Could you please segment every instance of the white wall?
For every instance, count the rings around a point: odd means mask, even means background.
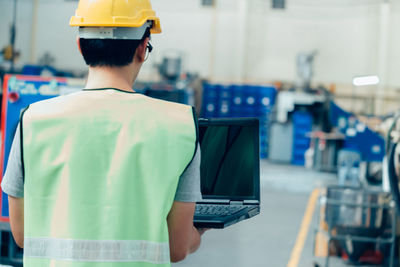
[[[350,83],[352,78],[357,75],[377,73],[379,34],[379,6],[382,0],[287,0],[287,10],[271,10],[269,0],[218,0],[217,8],[202,7],[199,0],[152,0],[153,6],[162,20],[163,34],[152,36],[155,49],[143,71],[143,77],[153,75],[154,71],[152,67],[161,57],[164,50],[171,49],[182,49],[186,56],[186,69],[220,81],[269,81],[278,80],[295,81],[297,77],[295,66],[295,57],[298,52],[317,49],[319,53],[316,59],[315,81],[320,82]],[[35,61],[47,51],[56,57],[56,66],[69,69],[84,70],[85,66],[75,46],[76,30],[68,26],[69,19],[78,3],[61,0],[38,0],[39,4],[35,50],[33,54]],[[400,86],[400,76],[396,74],[400,66],[400,23],[400,4],[395,3],[391,12],[390,45],[386,84],[393,86]],[[19,0],[17,48],[22,51],[21,63],[29,62],[31,42],[32,0]],[[0,47],[8,43],[8,28],[11,17],[12,0],[0,0]]]
[[[306,3],[318,3],[317,1],[303,0],[293,0],[288,2],[288,9],[284,11],[271,10],[262,3],[266,1],[251,1],[253,4],[251,12],[257,16],[251,23],[253,28],[259,29],[252,32],[251,38],[254,48],[250,52],[247,76],[252,79],[275,79],[292,80],[296,78],[295,59],[297,53],[301,51],[311,51],[315,49],[319,51],[315,61],[315,80],[322,82],[332,82],[349,83],[354,75],[362,75],[376,72],[376,41],[378,26],[378,5],[341,5],[334,0],[330,1],[325,1],[325,5],[311,4]],[[358,1],[347,1],[357,3]]]
[[[32,18],[32,0],[19,0],[17,3],[18,12],[17,13],[17,30],[16,45],[18,49],[22,52],[20,59],[21,62],[28,62],[29,60],[31,34],[30,34]],[[0,0],[0,49],[4,47],[10,43],[10,27],[12,23],[13,11],[13,0]]]
[[[388,70],[388,74],[387,72],[388,77],[389,85],[399,88],[400,86],[400,2],[397,1],[392,4],[391,20],[390,23],[391,25],[389,43],[389,51]]]

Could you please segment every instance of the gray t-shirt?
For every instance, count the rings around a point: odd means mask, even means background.
[[[20,135],[19,124],[18,126],[14,138],[10,152],[6,171],[1,184],[3,192],[11,196],[18,198],[24,198],[24,184],[22,170],[22,165]],[[196,202],[201,199],[200,184],[200,166],[201,156],[200,147],[199,145],[197,151],[192,161],[180,178],[177,190],[175,197],[175,201],[184,202]]]

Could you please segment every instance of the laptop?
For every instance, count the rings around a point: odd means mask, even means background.
[[[250,118],[234,118],[230,119],[199,119],[199,138],[201,150],[201,186],[202,200],[196,203],[196,208],[194,218],[194,225],[198,228],[224,228],[244,220],[255,216],[260,213],[260,197],[259,146],[259,123],[258,119]]]

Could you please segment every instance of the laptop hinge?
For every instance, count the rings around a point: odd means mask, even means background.
[[[257,200],[244,200],[244,204],[246,205],[250,205],[253,204],[254,206],[254,204],[258,205],[259,203],[259,201]]]
[[[230,205],[243,205],[243,201],[230,201]]]

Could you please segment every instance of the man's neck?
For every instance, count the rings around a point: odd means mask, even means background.
[[[138,72],[134,66],[130,65],[125,67],[90,67],[89,70],[88,78],[86,86],[86,89],[111,88],[115,88],[126,91],[131,92],[133,91],[132,87],[135,79],[136,79]]]

